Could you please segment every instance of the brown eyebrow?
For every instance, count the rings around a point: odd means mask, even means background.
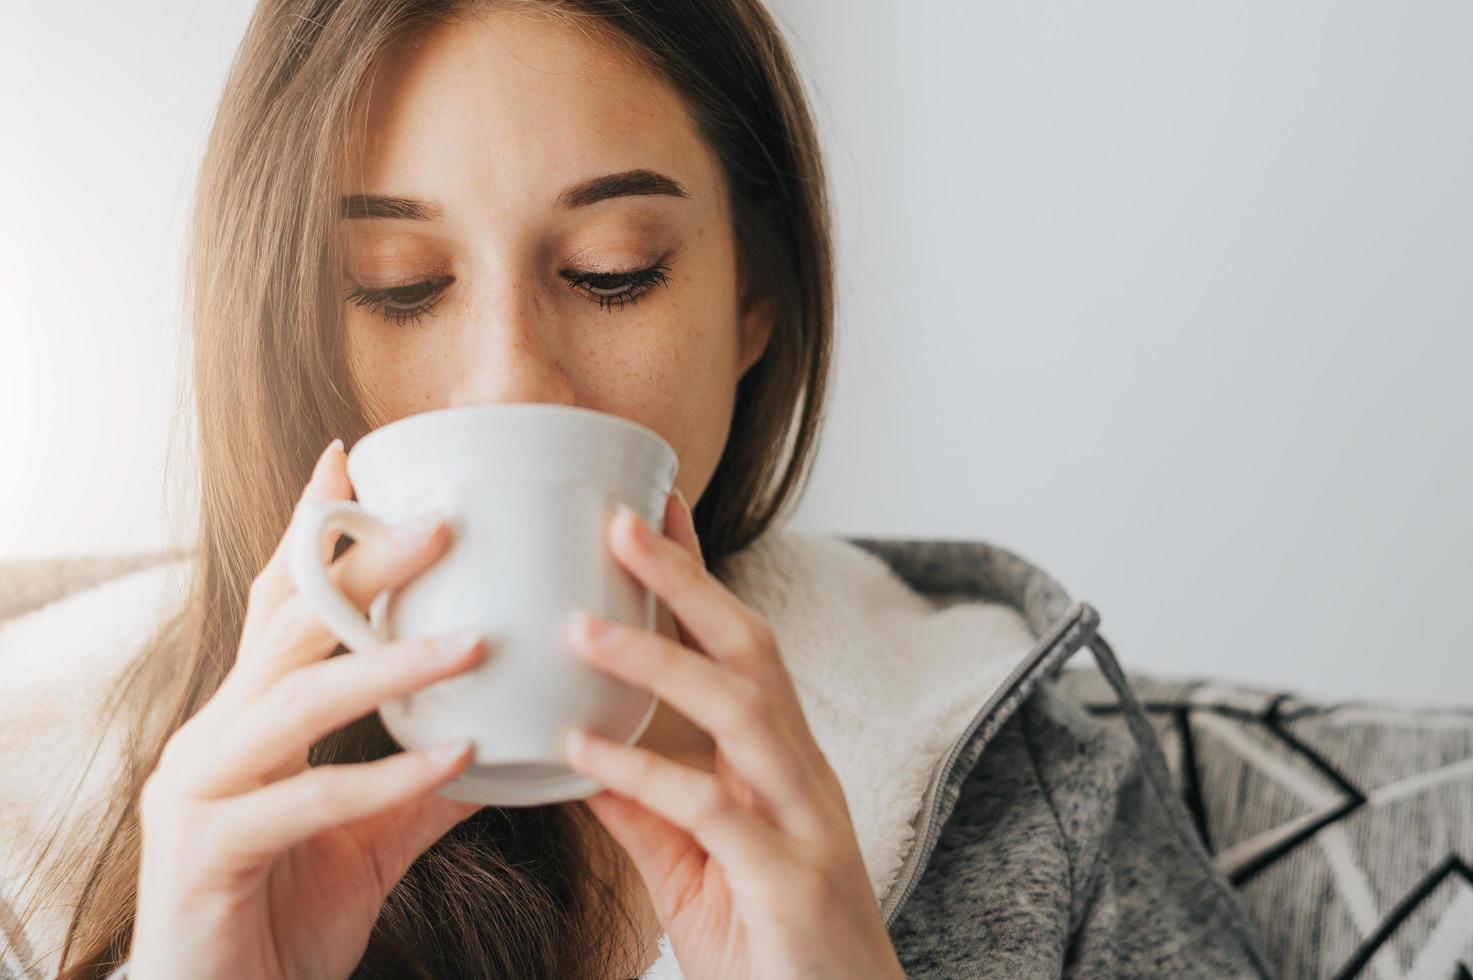
[[[683,187],[674,179],[652,170],[640,169],[591,178],[567,189],[557,198],[556,207],[562,210],[591,205],[607,199],[625,196],[661,195],[685,198],[690,197]]]
[[[688,199],[689,195],[679,182],[661,173],[644,168],[590,178],[566,189],[556,198],[555,207],[562,211],[587,206],[616,197],[659,195]],[[340,203],[340,217],[351,220],[373,218],[427,221],[439,220],[445,211],[438,203],[411,197],[355,194],[342,196]]]
[[[349,220],[376,218],[427,221],[440,220],[444,210],[436,203],[414,198],[384,195],[358,195],[343,195],[340,205],[340,217]]]

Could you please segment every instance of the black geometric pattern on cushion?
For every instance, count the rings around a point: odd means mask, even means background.
[[[1456,857],[1451,856],[1427,875],[1425,879],[1389,913],[1386,920],[1376,933],[1368,939],[1340,972],[1336,976],[1340,978],[1358,977],[1370,961],[1404,920],[1416,912],[1427,898],[1432,893],[1447,879],[1457,877],[1473,891],[1473,869]],[[1456,968],[1466,975],[1467,965],[1459,963]]]
[[[1241,894],[1278,974],[1287,978],[1462,977],[1473,963],[1473,759],[1473,707],[1423,709],[1368,701],[1317,704],[1283,692],[1202,680],[1167,680],[1132,672],[1127,677],[1159,736],[1179,791],[1209,854]],[[1123,726],[1114,690],[1094,668],[1069,668],[1060,673],[1060,685],[1098,717]]]

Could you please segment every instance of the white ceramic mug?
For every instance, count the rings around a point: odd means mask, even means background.
[[[616,561],[606,545],[607,522],[621,501],[659,529],[678,466],[677,453],[658,433],[622,417],[589,409],[540,403],[501,403],[434,410],[396,420],[365,435],[353,447],[346,464],[357,501],[299,502],[289,532],[290,572],[303,599],[351,651],[372,647],[406,636],[434,636],[466,627],[487,635],[487,658],[475,668],[379,705],[383,725],[404,748],[416,749],[461,736],[475,742],[474,759],[464,772],[437,792],[450,798],[493,805],[535,805],[590,796],[603,786],[566,765],[562,739],[573,725],[630,745],[644,732],[658,704],[654,695],[584,663],[571,648],[565,631],[574,606],[647,630],[655,627],[656,596]],[[325,534],[339,530],[352,538],[438,510],[445,515],[452,540],[444,554],[405,585],[376,597],[367,617],[333,585],[322,558]]]

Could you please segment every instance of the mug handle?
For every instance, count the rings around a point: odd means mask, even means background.
[[[328,575],[328,567],[322,560],[324,537],[329,532],[342,531],[360,542],[367,534],[386,527],[386,523],[368,512],[355,500],[303,501],[298,502],[289,534],[289,571],[298,591],[306,603],[350,650],[357,652],[383,644],[384,640],[373,629],[368,619],[336,586]]]

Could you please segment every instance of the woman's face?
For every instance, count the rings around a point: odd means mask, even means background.
[[[726,443],[737,382],[764,350],[772,324],[764,306],[739,297],[734,236],[720,164],[695,132],[678,94],[664,81],[598,40],[551,18],[503,11],[437,27],[391,52],[360,94],[342,218],[344,321],[351,370],[377,425],[426,410],[471,404],[537,402],[582,406],[632,419],[665,436],[680,456],[677,483],[693,505],[703,491]]]

